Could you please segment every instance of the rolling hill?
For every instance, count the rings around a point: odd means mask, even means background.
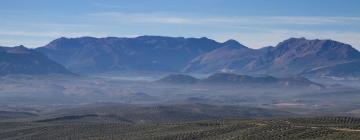
[[[270,76],[256,76],[242,75],[231,73],[215,73],[206,78],[202,79],[198,79],[194,77],[188,75],[178,74],[172,74],[165,77],[156,81],[157,82],[173,84],[194,84],[217,85],[236,85],[240,86],[261,87],[284,88],[291,87],[301,87],[314,88],[318,88],[320,89],[324,87],[323,85],[313,82],[305,78],[301,77],[278,78]]]

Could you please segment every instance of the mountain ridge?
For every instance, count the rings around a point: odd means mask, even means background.
[[[332,40],[321,40],[317,39],[309,40],[305,38],[290,38],[281,42],[275,46],[270,46],[257,49],[250,48],[233,39],[223,42],[219,42],[205,37],[199,38],[169,37],[163,36],[141,36],[132,38],[122,37],[109,37],[99,38],[91,37],[69,38],[62,37],[54,40],[42,47],[36,48],[35,50],[44,54],[51,59],[64,66],[68,69],[77,73],[99,73],[113,71],[147,71],[170,72],[202,73],[230,72],[251,75],[268,75],[288,77],[288,76],[305,75],[317,68],[328,67],[344,64],[353,64],[348,62],[360,60],[360,52],[350,45]],[[347,67],[350,69],[344,71],[350,71],[352,75],[342,72],[336,73],[337,71],[322,73],[319,70],[316,75],[320,76],[329,75],[345,76],[360,75],[358,67]],[[338,68],[330,68],[333,70]]]

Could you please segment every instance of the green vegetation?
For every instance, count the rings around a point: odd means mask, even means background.
[[[318,118],[294,118],[290,119],[252,120],[222,120],[200,121],[188,123],[174,123],[160,124],[154,123],[146,124],[127,122],[93,122],[73,121],[71,122],[63,121],[21,122],[4,122],[0,123],[0,138],[3,140],[25,139],[38,140],[66,140],[70,139],[97,140],[147,140],[151,139],[156,140],[195,140],[199,139],[214,140],[224,139],[229,140],[233,139],[244,140],[356,140],[360,139],[360,119],[348,117],[322,117]]]

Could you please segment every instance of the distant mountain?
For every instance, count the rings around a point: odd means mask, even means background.
[[[34,50],[28,49],[23,46],[19,46],[15,47],[0,47],[0,75],[17,74],[27,74],[31,75],[48,74],[72,74],[71,72],[66,69],[61,65],[49,59],[44,55]]]
[[[173,84],[208,84],[225,85],[229,85],[229,84],[233,85],[246,86],[255,87],[259,86],[264,87],[274,87],[272,88],[281,87],[285,88],[290,87],[300,87],[319,88],[323,88],[323,85],[313,82],[305,78],[301,77],[279,78],[268,76],[257,77],[245,75],[241,75],[230,73],[216,73],[204,79],[197,79],[191,76],[187,75],[170,75],[161,79],[156,82],[159,82]]]
[[[132,71],[180,71],[183,67],[187,65],[189,61],[198,56],[218,48],[222,47],[221,43],[205,38],[162,37],[160,36],[142,36],[134,38],[118,38],[114,37],[102,38],[85,37],[77,38],[60,38],[53,41],[47,45],[36,49],[36,50],[45,54],[50,58],[65,66],[67,68],[75,72],[83,72],[87,73],[96,72],[119,71],[123,71],[127,70]]]
[[[223,47],[201,55],[191,61],[191,63],[185,67],[184,71],[189,72],[208,72],[210,73],[218,71],[226,71],[250,74],[267,74],[279,76],[292,76],[307,72],[315,69],[337,65],[345,64],[349,64],[349,62],[358,61],[360,60],[360,52],[349,45],[335,41],[329,40],[308,40],[304,38],[291,38],[280,43],[275,47],[267,47],[259,49],[250,49],[242,47],[231,47],[233,48]],[[349,69],[346,70],[356,73],[356,72],[360,73],[357,69]],[[332,74],[337,74],[335,70]]]

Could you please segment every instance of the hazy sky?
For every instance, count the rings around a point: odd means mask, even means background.
[[[279,42],[290,37],[301,37],[327,39],[331,39],[349,43],[360,50],[360,0],[0,0],[0,46],[13,46],[21,44],[30,47],[37,47],[45,45],[50,41],[61,36],[70,37],[88,36],[103,37],[110,36],[129,37],[141,35],[153,35],[195,37],[206,37],[221,41],[234,39],[252,48],[257,48],[270,45],[275,45]]]

